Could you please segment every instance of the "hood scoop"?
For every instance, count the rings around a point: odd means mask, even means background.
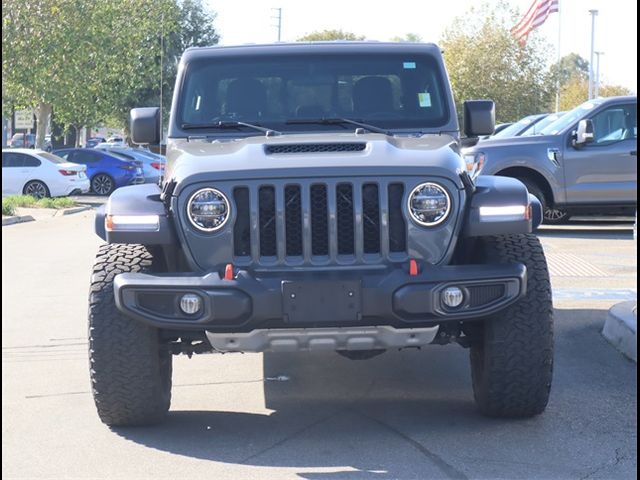
[[[366,143],[362,142],[342,142],[338,143],[309,143],[287,144],[277,144],[264,146],[266,154],[290,154],[313,153],[355,152],[365,151]]]

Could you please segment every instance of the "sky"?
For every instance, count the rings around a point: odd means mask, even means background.
[[[393,0],[389,2],[377,2],[370,0],[203,0],[218,15],[214,24],[221,36],[221,45],[233,45],[251,43],[271,43],[278,40],[274,8],[282,8],[281,41],[294,41],[307,33],[328,29],[340,29],[362,35],[371,40],[387,41],[394,37],[414,33],[420,35],[424,41],[437,43],[445,29],[456,16],[464,15],[479,0]],[[602,51],[600,68],[602,83],[622,85],[637,93],[637,5],[635,0],[560,0],[561,13],[551,15],[545,24],[535,32],[544,37],[556,50],[558,42],[558,21],[561,23],[560,51],[563,56],[574,51],[588,60],[590,54],[591,36],[591,22],[590,9],[598,9],[595,27],[595,51]],[[508,0],[511,5],[518,8],[524,14],[533,0]]]

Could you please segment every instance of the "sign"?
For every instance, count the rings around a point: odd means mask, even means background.
[[[32,110],[20,110],[15,112],[15,124],[14,129],[30,129],[34,128],[34,118]]]

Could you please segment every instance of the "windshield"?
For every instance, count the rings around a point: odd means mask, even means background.
[[[66,163],[68,162],[64,159],[56,155],[46,152],[39,152],[38,155],[50,161],[51,162],[57,164]]]
[[[541,117],[541,115],[532,115],[525,117],[517,122],[504,129],[496,134],[491,137],[493,138],[504,138],[516,136],[524,129],[535,121]]]
[[[540,135],[555,135],[561,132],[583,117],[588,112],[597,106],[598,102],[593,101],[588,101],[582,104],[570,111],[566,113],[555,121],[551,123],[539,132]]]
[[[197,59],[188,64],[177,116],[179,125],[195,126],[230,121],[239,121],[283,131],[351,128],[347,125],[334,124],[286,123],[298,119],[348,118],[386,129],[408,129],[435,128],[446,125],[449,119],[446,94],[440,69],[434,57],[423,55],[390,54],[386,55],[349,54],[314,55],[271,56],[246,58]]]
[[[538,135],[542,130],[565,114],[567,112],[560,112],[556,113],[550,114],[549,115],[530,126],[519,135],[523,136]]]

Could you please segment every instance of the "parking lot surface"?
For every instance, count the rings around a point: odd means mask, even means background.
[[[556,313],[555,375],[550,403],[544,415],[528,420],[500,420],[483,418],[474,411],[467,351],[457,346],[435,346],[419,351],[388,352],[369,361],[351,361],[334,354],[232,354],[174,358],[174,383],[172,409],[166,424],[151,428],[110,429],[99,423],[90,394],[86,334],[86,304],[90,268],[100,240],[92,232],[93,214],[84,213],[2,228],[2,388],[2,470],[3,478],[204,478],[227,479],[300,478],[312,480],[518,478],[616,479],[636,478],[637,419],[636,366],[611,347],[600,334],[609,306],[636,296],[636,252],[630,225],[605,226],[581,223],[540,232],[551,267]]]

